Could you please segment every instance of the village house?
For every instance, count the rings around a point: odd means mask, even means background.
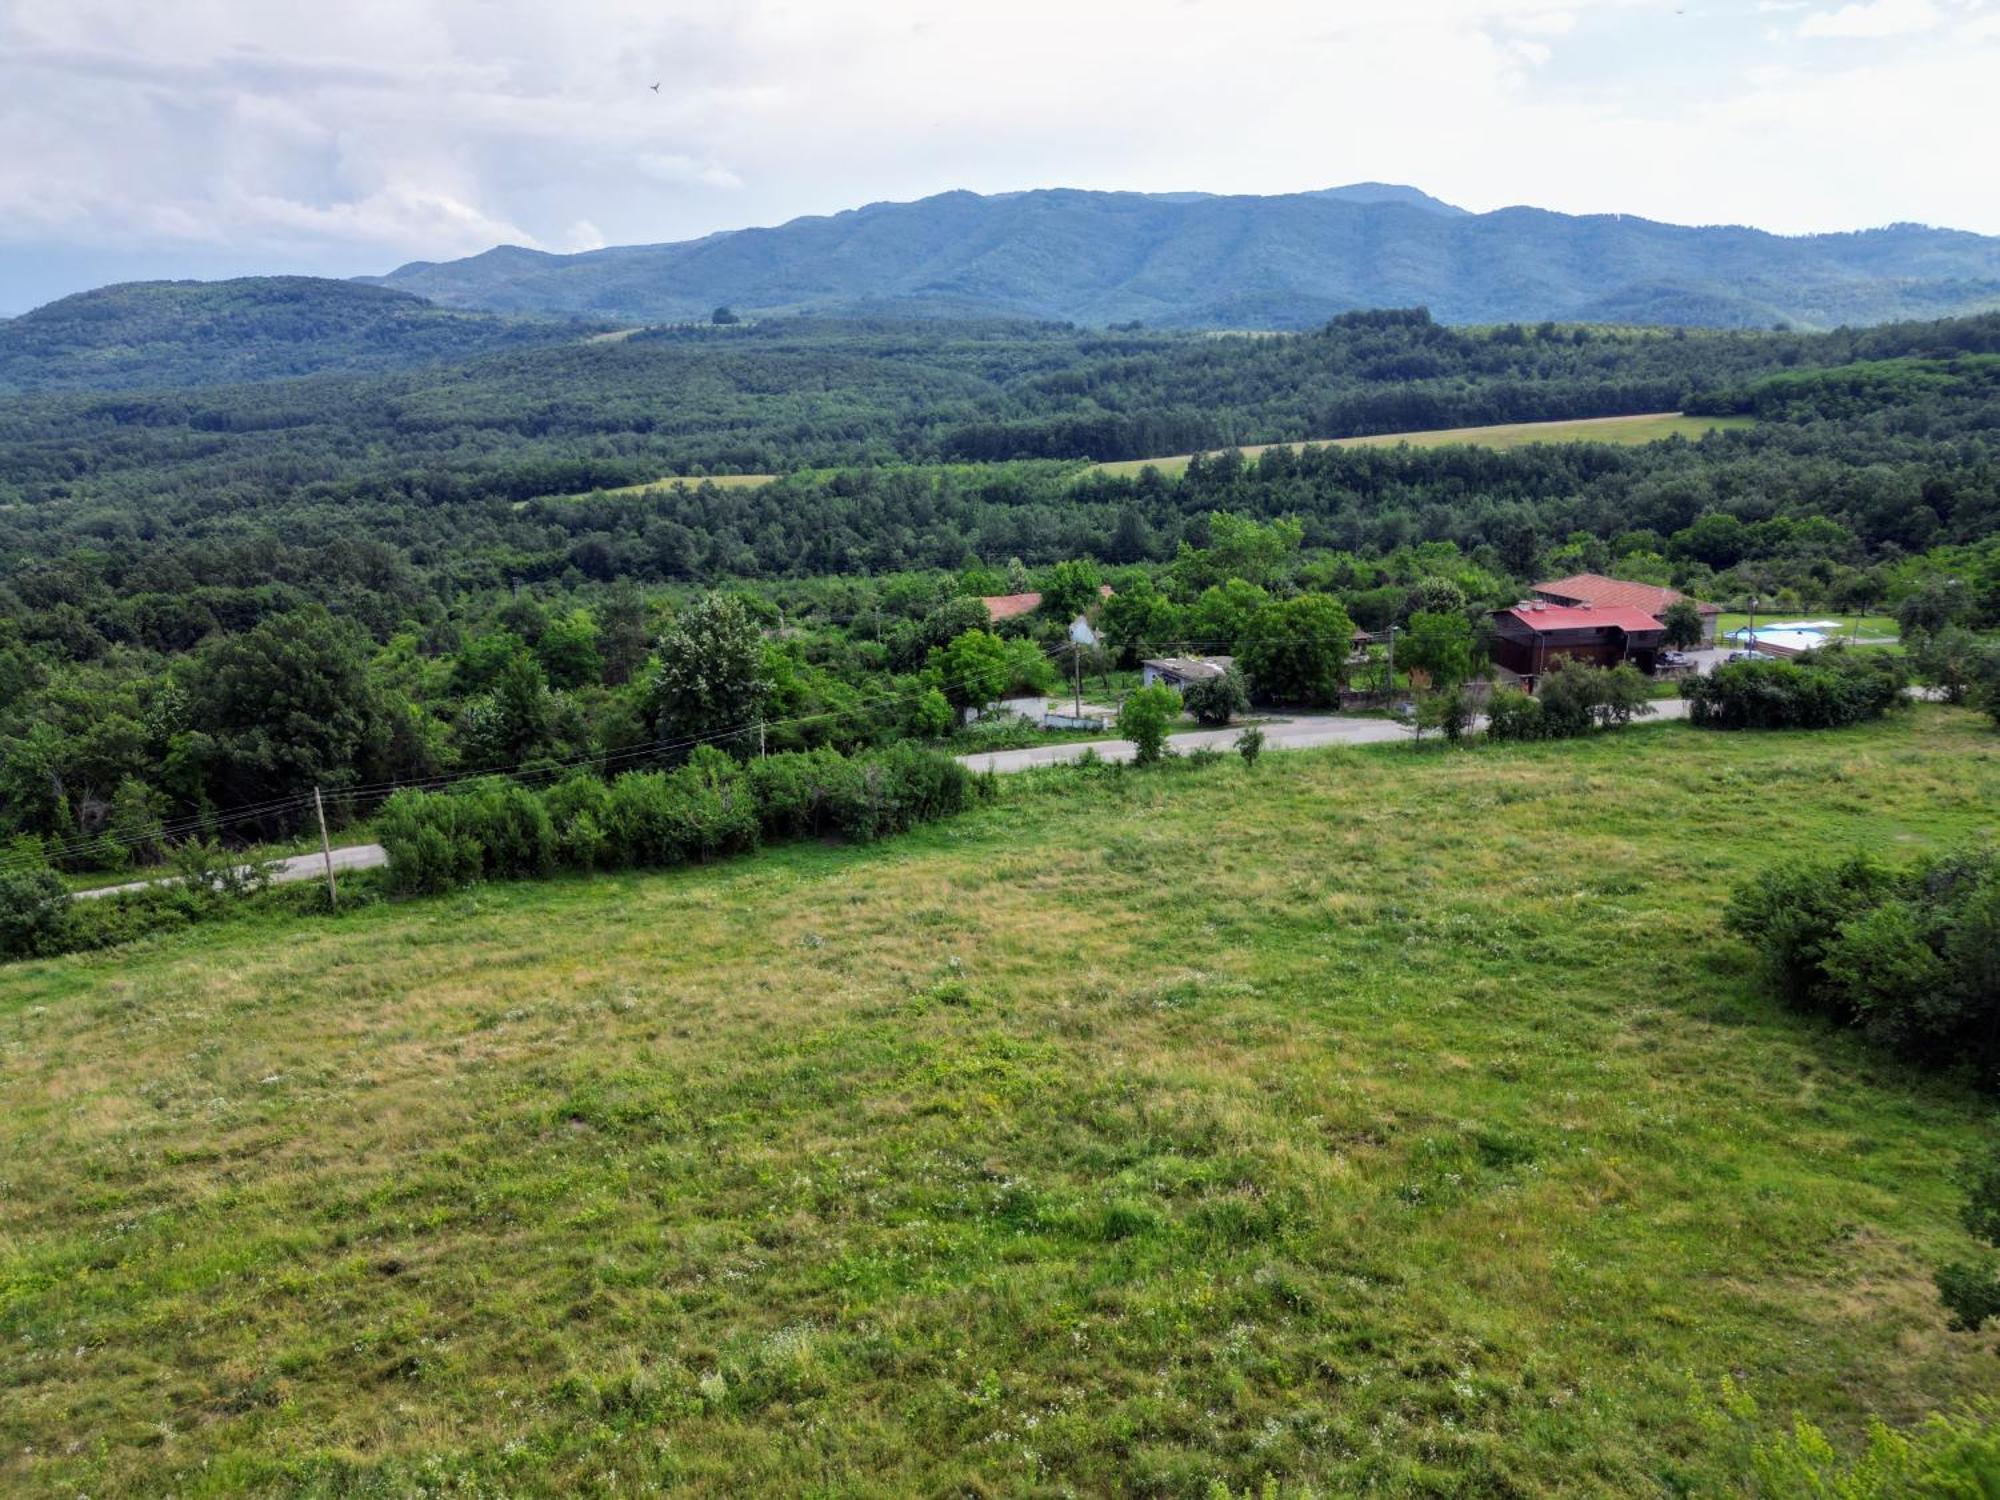
[[[1535,598],[1558,605],[1587,605],[1595,607],[1622,607],[1639,610],[1658,621],[1669,606],[1687,597],[1674,589],[1617,579],[1597,574],[1580,574],[1533,585],[1532,593]],[[1702,631],[1699,648],[1713,648],[1716,644],[1718,620],[1722,612],[1720,606],[1702,601],[1692,601],[1701,617]]]
[[[992,622],[996,623],[1033,614],[1040,606],[1044,596],[1039,592],[1032,591],[996,596],[979,596],[979,602],[984,605]],[[1099,601],[1112,597],[1114,591],[1109,585],[1099,585]]]
[[[1162,684],[1182,692],[1193,683],[1217,679],[1225,675],[1234,662],[1230,656],[1148,659],[1142,662],[1142,686]]]
[[[1520,678],[1522,687],[1532,692],[1552,661],[1573,660],[1604,668],[1627,662],[1650,674],[1663,643],[1664,629],[1658,619],[1636,608],[1618,606],[1556,605],[1536,598],[1494,613],[1493,659],[1502,669]]]

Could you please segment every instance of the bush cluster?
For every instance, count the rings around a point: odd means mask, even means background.
[[[829,749],[775,755],[745,764],[707,746],[676,770],[631,772],[608,782],[581,773],[543,791],[494,778],[452,792],[403,791],[388,800],[376,823],[389,857],[391,890],[401,893],[439,892],[479,879],[539,877],[555,871],[660,867],[710,860],[748,851],[760,843],[830,834],[858,841],[874,840],[961,811],[975,793],[975,780],[955,759],[901,744],[879,753],[850,757]]]
[[[1723,664],[1713,672],[1688,679],[1682,691],[1690,704],[1689,719],[1696,725],[1721,729],[1833,728],[1876,718],[1903,702],[1907,679],[1898,660],[1884,653],[1852,653],[1837,647],[1807,653],[1792,661],[1762,660]]]
[[[17,867],[0,873],[0,959],[43,957],[111,947],[146,935],[207,921],[239,906],[241,898],[259,894],[267,887],[267,867],[242,863],[214,842],[190,841],[172,850],[173,877],[146,889],[103,899],[77,900],[56,872],[44,866]],[[317,886],[301,892],[301,904],[318,903]]]
[[[1802,863],[1771,870],[1733,893],[1724,925],[1757,947],[1767,974],[1785,1004],[1856,1028],[1918,1063],[1941,1068],[1966,1068],[1983,1088],[2000,1085],[2000,856],[1984,847],[1939,855],[1898,870],[1864,854],[1829,863]]]
[[[1600,728],[1625,727],[1635,718],[1653,713],[1645,677],[1627,663],[1609,669],[1573,662],[1553,664],[1543,678],[1538,698],[1509,688],[1494,692],[1488,706],[1488,735],[1496,741],[1527,741],[1576,737]]]

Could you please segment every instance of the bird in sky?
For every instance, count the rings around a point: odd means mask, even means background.
[[[650,85],[651,91],[657,94],[660,90],[661,86],[661,82],[656,82]]]

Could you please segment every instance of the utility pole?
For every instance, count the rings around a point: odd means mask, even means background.
[[[1394,680],[1394,647],[1396,627],[1393,623],[1388,627],[1387,638],[1387,670],[1385,687],[1387,696],[1393,700],[1395,687]]]
[[[316,785],[314,796],[315,810],[322,841],[322,847],[330,910],[337,905],[337,892],[331,851],[320,788]]]
[[[1081,721],[1081,643],[1072,641],[1074,669],[1074,714],[1077,719]]]
[[[760,719],[759,724],[759,759],[766,757],[766,722]]]

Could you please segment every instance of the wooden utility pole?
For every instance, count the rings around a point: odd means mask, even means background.
[[[1074,714],[1077,719],[1081,721],[1081,643],[1073,641],[1074,679]]]
[[[323,856],[330,908],[337,906],[337,892],[330,843],[320,789],[316,786],[314,795],[316,815],[321,836]]]

